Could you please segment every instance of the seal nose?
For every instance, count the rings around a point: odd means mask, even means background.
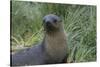
[[[48,21],[46,21],[46,26],[50,27],[51,25],[52,27],[52,22]]]
[[[52,27],[52,20],[48,19],[46,19],[45,22],[46,26],[50,27],[51,25]]]

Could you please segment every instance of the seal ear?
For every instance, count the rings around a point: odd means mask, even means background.
[[[62,18],[63,20],[62,16],[58,15],[59,17],[59,22],[62,22]]]
[[[42,21],[42,27],[44,25],[45,21],[44,17]]]
[[[59,21],[62,22],[62,21],[61,17]]]

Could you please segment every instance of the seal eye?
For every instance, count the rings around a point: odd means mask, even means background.
[[[55,19],[52,21],[55,23],[58,21]]]
[[[45,22],[45,19],[43,19],[43,22]]]

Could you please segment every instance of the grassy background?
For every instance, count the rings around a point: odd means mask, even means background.
[[[12,1],[11,6],[12,10],[11,8],[11,50],[15,52],[15,51],[28,47],[30,47],[36,44],[37,43],[42,41],[44,34],[43,35],[42,18],[47,14],[55,14],[61,17],[64,23],[64,27],[67,34],[67,38],[68,52],[68,58],[65,59],[70,63],[73,62],[83,62],[96,61],[96,6],[84,5],[79,5],[63,4],[45,3],[41,3],[25,1]]]

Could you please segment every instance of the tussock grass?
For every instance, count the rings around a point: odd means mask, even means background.
[[[42,18],[47,14],[51,14],[49,13],[55,14],[61,17],[63,22],[64,22],[64,27],[67,34],[67,39],[68,51],[65,52],[68,52],[68,58],[67,56],[66,60],[68,63],[77,62],[81,62],[96,61],[96,6],[84,5],[78,5],[62,4],[42,3],[26,2],[16,1],[12,1],[12,9],[11,13],[12,19],[11,27],[12,25],[11,38],[12,50],[17,51],[15,50],[19,50],[17,46],[21,46],[22,47],[21,50],[24,47],[30,47],[39,42],[42,40],[44,35],[43,35]]]

